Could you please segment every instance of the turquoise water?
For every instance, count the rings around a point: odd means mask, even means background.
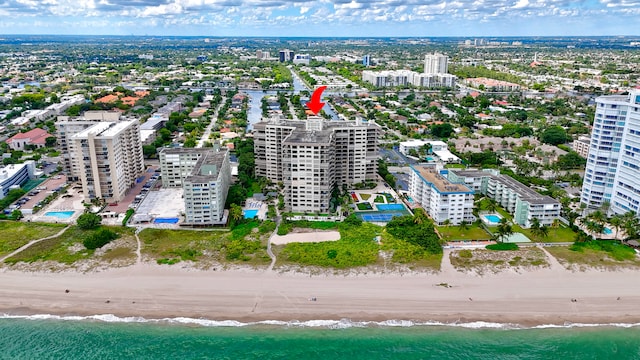
[[[246,219],[252,219],[256,216],[257,216],[259,210],[255,209],[246,209],[244,210],[243,211],[245,220]]]
[[[449,326],[417,326],[407,327],[374,325],[344,328],[308,327],[296,325],[256,325],[237,327],[211,327],[194,325],[159,323],[110,323],[99,321],[28,320],[0,318],[0,358],[15,359],[303,359],[359,360],[384,359],[526,359],[612,359],[623,360],[640,358],[640,328],[594,327],[523,329],[512,330],[491,328],[473,329]]]
[[[490,224],[499,224],[501,218],[499,215],[491,214],[482,215],[482,217]]]
[[[394,210],[406,210],[403,204],[376,204],[377,209],[381,211]]]
[[[67,219],[71,217],[72,217],[75,212],[76,211],[50,211],[43,214],[46,216],[54,217],[62,219]]]
[[[604,234],[610,235],[611,233],[612,235],[612,230],[610,228],[606,227],[604,227],[604,231],[603,229]]]
[[[176,224],[179,222],[179,218],[155,218],[153,222],[157,224],[165,223],[170,224]]]

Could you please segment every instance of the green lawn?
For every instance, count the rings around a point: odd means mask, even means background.
[[[371,210],[373,209],[371,204],[367,202],[363,202],[361,203],[357,203],[356,205],[359,211],[360,210]]]
[[[94,251],[85,249],[81,244],[86,237],[95,231],[93,230],[83,230],[76,226],[71,226],[65,233],[58,237],[41,241],[10,258],[4,261],[11,264],[22,261],[30,263],[40,260],[49,261],[53,261],[69,265],[77,261],[87,259],[93,258]],[[129,251],[114,249],[117,250],[114,254],[109,254],[105,260],[112,261],[120,255],[130,259],[131,250],[135,249],[135,240],[132,228],[127,228],[119,226],[104,226],[119,234],[120,238],[114,241],[120,241],[126,244],[123,248],[129,249]],[[84,248],[78,252],[72,250],[74,247]],[[95,259],[100,261],[100,258]]]
[[[359,195],[361,199],[366,201],[367,200],[371,197],[371,194],[363,193],[359,194]]]
[[[592,268],[605,268],[613,270],[621,268],[629,268],[636,269],[640,268],[640,260],[633,250],[634,249],[618,244],[611,244],[611,248],[607,251],[596,246],[591,246],[586,244],[578,247],[574,246],[569,247],[561,246],[550,246],[546,248],[561,264],[569,269],[583,271]]]
[[[465,240],[489,240],[491,237],[482,227],[473,225],[469,225],[467,229],[462,229],[458,226],[453,225],[451,226],[436,226],[437,231],[439,232],[441,236],[444,241]]]
[[[56,234],[66,226],[63,224],[41,223],[31,223],[8,221],[0,221],[0,256],[5,255],[17,249],[26,244],[30,241],[50,236]]]
[[[374,200],[374,203],[385,203],[385,197],[382,195],[377,195]]]
[[[548,236],[544,237],[533,235],[530,229],[523,229],[518,226],[519,230],[517,230],[525,235],[534,242],[574,242],[576,233],[567,227],[561,226],[555,228],[550,226],[548,229]]]

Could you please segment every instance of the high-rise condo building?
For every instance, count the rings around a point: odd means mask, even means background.
[[[274,118],[255,123],[253,128],[256,169],[256,176],[263,176],[274,182],[284,183],[285,204],[291,212],[313,212],[326,213],[330,211],[330,202],[332,190],[369,180],[376,180],[377,174],[378,140],[380,128],[375,122],[351,121],[326,121],[320,118],[314,118],[304,121]]]
[[[71,168],[79,169],[80,178],[85,196],[92,198],[102,198],[111,202],[118,202],[122,200],[129,189],[135,185],[136,178],[144,172],[144,164],[139,125],[137,120],[110,122],[99,122],[67,138],[69,142]]]
[[[581,196],[581,201],[593,210],[607,204],[611,213],[621,214],[630,211],[637,212],[640,205],[640,188],[637,183],[640,176],[640,89],[636,89],[626,95],[601,96],[596,99],[596,110],[588,154]]]
[[[115,111],[87,111],[81,117],[58,116],[55,126],[56,126],[57,145],[63,159],[63,170],[69,180],[75,181],[79,180],[84,168],[80,167],[83,163],[71,160],[71,154],[75,153],[74,143],[69,140],[72,136],[95,125],[100,122],[119,122],[122,113]]]
[[[426,74],[444,74],[448,72],[448,56],[436,53],[434,54],[429,54],[425,55],[425,59],[424,72]]]
[[[225,224],[227,220],[224,208],[229,188],[231,184],[231,170],[228,151],[224,150],[217,151],[211,148],[162,148],[159,153],[163,187],[182,187],[184,191],[185,215],[184,224],[200,226]]]

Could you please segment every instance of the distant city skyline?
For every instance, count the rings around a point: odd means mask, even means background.
[[[472,1],[410,0],[331,0],[311,1],[261,0],[7,0],[0,3],[0,34],[123,35],[228,36],[314,36],[320,37],[341,36],[365,37],[370,36],[588,36],[621,35],[640,35],[640,2],[636,0],[590,0],[576,1],[554,0],[482,0]]]

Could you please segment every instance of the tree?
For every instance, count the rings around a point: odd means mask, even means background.
[[[241,207],[240,206],[235,204],[230,204],[229,216],[232,221],[232,225],[231,226],[233,227],[240,222],[241,222],[244,217],[243,211]]]
[[[89,230],[97,228],[101,224],[102,218],[98,215],[91,213],[84,213],[78,217],[77,222],[78,227],[85,230]]]
[[[355,226],[359,226],[361,225],[363,221],[355,214],[351,214],[345,218],[344,223],[347,224]]]
[[[22,212],[18,209],[11,211],[11,218],[14,220],[19,220],[24,217],[23,216]]]
[[[542,132],[540,136],[540,140],[544,143],[555,145],[566,143],[568,140],[568,136],[565,130],[560,126],[551,126],[546,129]]]
[[[430,131],[433,136],[440,138],[449,138],[454,131],[453,126],[449,123],[445,123],[441,124],[436,124],[431,126]]]
[[[45,138],[45,146],[48,147],[55,147],[57,139],[53,136],[52,136]]]
[[[512,226],[508,223],[507,219],[503,217],[500,221],[498,226],[497,227],[497,236],[496,238],[498,242],[503,242],[504,238],[508,237],[512,234],[513,234]]]
[[[615,215],[609,219],[609,223],[615,230],[615,237],[617,240],[618,233],[620,228],[623,224],[623,221],[621,216],[619,215]]]

